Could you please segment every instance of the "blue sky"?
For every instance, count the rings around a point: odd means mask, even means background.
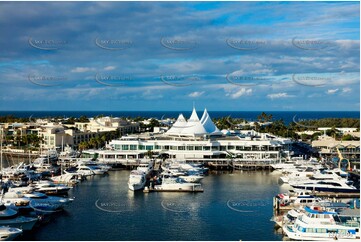
[[[243,111],[315,111],[360,110],[359,48],[360,30],[359,2],[110,2],[0,2],[1,51],[0,60],[0,110],[190,110],[194,101],[197,107],[206,107],[210,110]]]

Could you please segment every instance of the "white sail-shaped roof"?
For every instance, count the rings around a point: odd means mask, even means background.
[[[195,108],[193,108],[192,114],[190,118],[187,122],[187,124],[185,128],[181,131],[181,135],[190,136],[196,136],[200,135],[207,134],[207,132],[201,123],[196,112]]]
[[[175,135],[179,135],[183,129],[187,126],[187,122],[183,115],[184,114],[180,114],[176,121],[173,125],[167,132],[167,134]]]
[[[205,109],[201,118],[200,122],[203,123],[204,121],[204,120],[208,114],[207,109]]]
[[[208,113],[206,109],[205,109],[203,114],[202,116],[201,123],[204,128],[205,129],[207,133],[212,134],[218,134],[222,133],[220,131],[213,122]]]

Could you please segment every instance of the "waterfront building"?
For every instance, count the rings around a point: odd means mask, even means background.
[[[233,159],[239,161],[270,162],[277,162],[282,158],[289,158],[292,141],[288,139],[278,137],[268,134],[261,134],[255,131],[241,131],[232,135],[228,132],[221,132],[212,121],[206,109],[200,120],[194,108],[192,114],[188,120],[181,114],[173,125],[167,132],[159,134],[150,133],[128,136],[124,136],[119,139],[110,141],[107,145],[107,150],[89,150],[83,151],[83,155],[89,157],[97,156],[100,161],[110,163],[135,161],[148,156],[159,157],[165,157],[178,160],[201,162],[216,160],[228,160]]]
[[[119,130],[120,135],[126,135],[124,134],[139,132],[139,123],[135,122],[131,122],[120,118],[107,117],[103,117],[101,118],[91,118],[90,117],[89,122],[77,122],[76,121],[74,125],[70,125],[81,131],[86,132],[107,132]]]
[[[332,137],[326,136],[320,136],[318,140],[312,141],[312,147],[316,148],[321,156],[322,157],[327,159],[331,159],[338,156],[337,153],[337,148],[339,149],[343,156],[351,162],[355,163],[359,163],[360,161],[360,141],[341,141],[336,140]]]

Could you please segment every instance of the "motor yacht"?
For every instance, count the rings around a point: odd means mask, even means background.
[[[192,183],[186,182],[182,179],[178,177],[177,178],[173,177],[165,178],[164,176],[162,179],[162,184],[160,185],[155,185],[154,189],[157,190],[176,191],[192,191],[201,190],[202,188],[200,183]]]
[[[353,186],[346,183],[346,181],[342,180],[306,180],[308,181],[294,182],[289,182],[290,185],[294,188],[309,190],[316,191],[328,192],[347,193],[358,193],[361,191],[360,190]]]
[[[42,181],[38,181],[31,184],[29,186],[33,187],[35,191],[44,193],[48,195],[67,195],[68,192],[72,187],[60,184],[54,184],[54,182],[46,180],[40,180]]]
[[[316,241],[327,240],[341,239],[344,240],[356,240],[356,235],[359,231],[359,224],[350,222],[346,223],[340,222],[337,221],[337,212],[327,211],[323,210],[318,207],[310,208],[312,207],[305,207],[305,211],[303,215],[296,218],[294,224],[287,224],[287,223],[283,226],[283,230],[290,239],[295,240],[303,240],[307,241],[318,240]]]
[[[0,226],[6,226],[19,228],[25,231],[30,230],[32,229],[38,220],[38,218],[30,217],[19,216],[18,212],[17,211],[7,207],[3,204],[0,204]]]
[[[137,170],[144,172],[146,174],[147,174],[153,170],[153,161],[144,161],[146,162],[141,162],[137,168]]]
[[[143,171],[137,170],[132,170],[129,177],[128,185],[129,189],[133,191],[138,190],[139,190],[143,189],[146,183],[146,175]]]

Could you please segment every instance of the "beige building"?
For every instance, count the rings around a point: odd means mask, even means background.
[[[336,157],[338,156],[337,152],[337,148],[338,148],[344,157],[352,162],[360,163],[360,141],[338,141],[331,137],[327,136],[320,136],[319,139],[320,140],[312,141],[312,147],[313,147],[319,150],[320,155],[325,158],[329,158]]]

